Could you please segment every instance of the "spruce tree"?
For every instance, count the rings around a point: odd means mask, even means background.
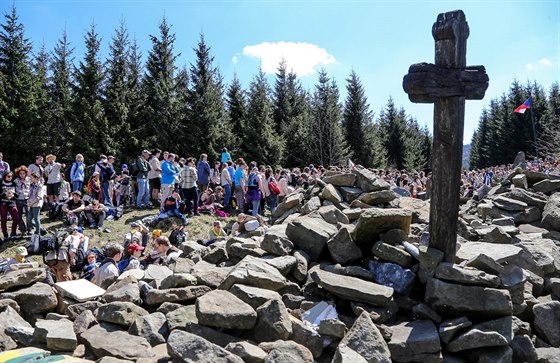
[[[99,58],[100,40],[93,24],[85,36],[86,53],[84,59],[80,62],[75,74],[76,83],[75,88],[74,117],[76,121],[73,128],[74,134],[71,140],[70,149],[73,155],[81,152],[87,162],[97,161],[100,154],[114,154],[116,149],[103,108],[104,100],[102,96],[102,86],[105,76],[102,64]]]
[[[403,163],[406,170],[410,172],[424,169],[426,162],[425,156],[423,153],[423,144],[424,138],[417,122],[414,118],[410,117],[406,123],[404,147]]]
[[[273,116],[276,133],[282,135],[291,119],[292,109],[289,92],[287,64],[284,58],[282,59],[277,69],[276,78],[273,90]]]
[[[196,56],[195,63],[191,65],[190,72],[190,78],[191,88],[189,104],[191,112],[191,116],[188,126],[189,132],[193,138],[191,144],[198,153],[207,153],[210,159],[219,157],[222,147],[229,147],[231,150],[232,135],[228,120],[225,113],[223,98],[223,85],[222,78],[217,68],[213,66],[214,59],[210,52],[210,48],[206,43],[203,35],[201,33],[197,48],[194,49]]]
[[[346,140],[348,144],[353,162],[360,164],[366,167],[371,167],[372,163],[372,151],[371,136],[367,134],[369,128],[372,122],[372,117],[363,86],[357,74],[353,69],[346,81],[347,96],[345,101],[343,113],[343,127]]]
[[[124,21],[121,21],[120,26],[116,29],[109,47],[110,52],[108,62],[107,60],[106,81],[104,92],[105,99],[104,106],[105,113],[109,127],[108,132],[108,136],[115,141],[115,146],[117,153],[122,154],[126,145],[131,138],[130,129],[130,124],[128,123],[130,102],[128,83],[129,73],[129,44],[128,33]]]
[[[387,153],[387,166],[392,168],[403,169],[405,163],[404,158],[406,145],[405,144],[406,137],[405,133],[406,127],[406,115],[404,109],[397,109],[392,98],[389,98],[386,107],[380,112],[379,121],[380,132],[383,138],[382,142]]]
[[[52,77],[49,83],[49,90],[48,95],[50,102],[47,112],[46,123],[45,127],[46,137],[48,147],[44,152],[61,156],[61,152],[64,152],[66,157],[70,158],[70,148],[72,139],[75,134],[73,127],[72,101],[73,99],[71,75],[73,64],[73,49],[68,41],[66,31],[64,31],[61,37],[56,44],[51,57],[52,61],[50,70]]]
[[[128,110],[126,126],[122,131],[123,135],[122,137],[124,145],[124,154],[128,157],[130,161],[134,160],[139,154],[141,150],[149,147],[149,144],[141,137],[143,122],[143,110],[145,99],[142,86],[143,82],[142,57],[139,48],[134,38],[130,46],[127,63],[129,68],[126,81],[127,87],[127,96],[126,103],[128,106]]]
[[[310,135],[309,140],[311,161],[326,166],[345,164],[348,156],[348,149],[344,142],[341,126],[341,108],[339,104],[339,95],[338,88],[334,80],[331,81],[324,70],[320,70],[319,75],[318,82],[315,87],[311,105]]]
[[[15,6],[12,6],[11,11],[5,14],[5,23],[1,23],[0,36],[0,72],[2,76],[3,107],[1,107],[2,115],[0,115],[5,124],[3,130],[9,136],[10,142],[3,143],[4,158],[8,160],[15,165],[27,162],[30,157],[29,150],[20,146],[26,144],[25,133],[32,127],[36,112],[34,103],[32,66],[30,58],[32,46],[30,41],[25,37],[23,24],[19,20]]]
[[[247,161],[256,161],[260,164],[266,163],[272,165],[278,165],[282,159],[284,147],[283,141],[280,136],[276,133],[273,123],[273,111],[270,99],[270,89],[264,73],[261,69],[251,83],[248,94],[248,102],[246,122],[245,127],[243,131],[244,143],[246,149],[244,157]]]
[[[245,128],[247,107],[246,95],[236,75],[234,77],[226,92],[226,96],[225,105],[230,125],[233,131],[233,135],[232,146],[230,152],[234,152],[241,156],[247,151],[243,142],[244,137],[243,132]]]
[[[179,135],[173,134],[173,126],[176,116],[175,77],[175,61],[177,57],[174,53],[175,34],[171,32],[171,28],[164,16],[159,26],[160,36],[149,35],[153,46],[148,55],[144,85],[145,98],[144,107],[144,122],[139,125],[138,136],[142,144],[150,145],[152,148],[156,146],[168,150],[173,150],[176,139]]]
[[[33,92],[35,96],[36,114],[33,122],[33,126],[27,130],[26,137],[29,143],[29,150],[33,158],[47,149],[47,144],[43,132],[36,131],[44,128],[48,121],[48,113],[50,101],[49,96],[49,73],[50,56],[43,43],[34,58],[33,71]]]

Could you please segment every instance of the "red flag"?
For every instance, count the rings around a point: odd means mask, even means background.
[[[519,113],[523,114],[526,110],[532,108],[532,101],[530,97],[529,97],[525,102],[514,110],[515,113]]]

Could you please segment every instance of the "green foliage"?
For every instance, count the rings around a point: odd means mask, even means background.
[[[238,78],[234,75],[234,79],[227,89],[226,96],[225,105],[230,125],[233,131],[245,129],[247,107],[246,102],[247,104],[245,92],[242,88]],[[242,147],[242,141],[237,132],[233,138],[231,145],[228,149],[230,152],[234,152],[240,155],[239,148]]]

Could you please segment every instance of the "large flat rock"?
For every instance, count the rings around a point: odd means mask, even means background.
[[[100,287],[87,280],[83,279],[77,279],[79,280],[74,280],[56,283],[55,286],[56,290],[61,294],[61,296],[70,298],[79,302],[84,302],[92,300],[98,297],[103,295],[106,291]]]
[[[486,255],[498,263],[502,264],[510,261],[516,258],[521,253],[522,249],[519,247],[513,245],[503,244],[496,244],[484,242],[469,242],[467,243],[463,243],[457,252],[456,258],[459,262],[473,259],[482,254]]]
[[[190,302],[195,300],[199,297],[211,291],[211,288],[207,286],[190,286],[181,288],[161,289],[152,289],[148,291],[145,302],[149,305],[156,305],[160,304],[164,302],[174,302],[179,303]]]
[[[29,269],[24,269],[12,271],[0,276],[0,290],[4,290],[22,286],[27,286],[40,281],[44,280],[46,276],[46,272],[45,268],[27,268]]]
[[[58,304],[58,300],[54,291],[49,285],[39,282],[31,286],[17,290],[18,291],[7,292],[0,294],[0,299],[4,299],[6,298],[14,300],[18,303],[23,313],[32,315],[33,314],[46,312],[55,309]]]
[[[128,334],[127,332],[107,327],[103,325],[95,325],[82,334],[81,338],[97,358],[101,358],[107,356],[112,356],[116,358],[128,360],[136,360],[140,358],[150,358],[155,356],[151,346],[145,338]]]
[[[363,211],[354,230],[353,234],[354,242],[359,245],[365,244],[373,245],[379,239],[379,235],[393,229],[400,229],[404,231],[408,234],[410,231],[410,226],[412,219],[412,214],[411,210],[391,208],[386,209],[376,208],[369,208]]]
[[[400,362],[437,362],[441,361],[441,347],[438,332],[433,322],[429,320],[416,320],[418,321],[406,322],[390,326],[392,331],[392,335],[388,344],[393,361]]]
[[[325,271],[317,268],[310,271],[312,278],[319,286],[337,296],[354,301],[362,302],[380,306],[387,306],[391,302],[394,290],[388,287],[353,277],[340,275]]]
[[[224,290],[228,290],[235,284],[240,284],[273,290],[276,291],[286,286],[287,282],[286,278],[275,268],[262,259],[249,256],[247,256],[235,266],[220,285],[219,288]]]
[[[297,218],[288,224],[286,231],[287,236],[297,248],[306,252],[311,258],[313,260],[317,261],[327,242],[337,231],[336,227],[319,218],[306,217]]]
[[[191,362],[236,363],[244,363],[243,359],[231,353],[219,346],[205,339],[190,333],[178,330],[174,330],[170,335],[167,344],[169,354],[173,357],[175,362]]]
[[[214,290],[198,298],[196,302],[196,315],[199,323],[204,325],[227,329],[251,329],[255,325],[257,318],[257,312],[249,305],[228,291],[218,290]]]

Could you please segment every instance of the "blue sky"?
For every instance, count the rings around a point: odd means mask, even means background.
[[[333,0],[319,1],[256,1],[119,0],[0,0],[0,10],[4,13],[14,5],[36,50],[42,42],[50,51],[65,28],[75,49],[75,63],[82,59],[84,52],[83,36],[93,22],[102,38],[102,59],[106,57],[110,40],[120,20],[124,19],[131,36],[136,39],[145,57],[151,46],[149,34],[158,34],[158,25],[164,15],[176,34],[175,51],[180,54],[178,65],[189,65],[194,59],[194,49],[202,32],[227,83],[236,74],[245,88],[261,66],[270,75],[270,85],[279,59],[283,56],[298,74],[304,87],[311,90],[317,79],[317,70],[323,68],[338,82],[343,102],[345,94],[345,80],[353,68],[364,84],[370,106],[376,117],[391,97],[420,123],[432,129],[433,106],[428,104],[412,104],[402,89],[402,78],[413,63],[434,61],[434,42],[430,30],[439,13],[457,9],[464,10],[470,29],[467,46],[467,65],[485,65],[491,83],[482,101],[467,101],[465,121],[465,143],[469,143],[482,109],[494,98],[506,91],[514,78],[523,83],[536,81],[547,89],[560,76],[560,0],[512,1],[380,1],[372,0],[350,1]]]

